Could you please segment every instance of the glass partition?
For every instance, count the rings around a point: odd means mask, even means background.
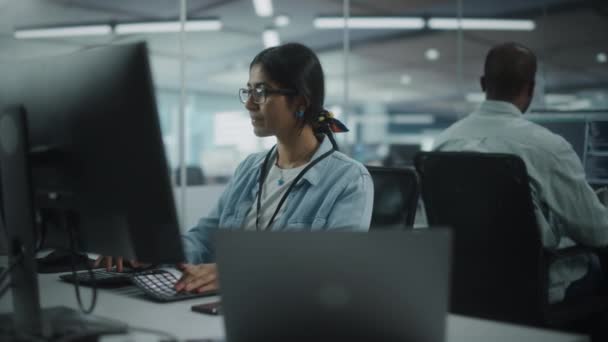
[[[435,135],[474,109],[484,98],[479,85],[486,53],[493,45],[507,41],[521,42],[534,50],[539,60],[536,94],[532,109],[534,113],[562,111],[605,111],[608,106],[608,67],[603,32],[608,32],[605,7],[595,2],[570,0],[512,1],[486,0],[380,1],[318,0],[240,0],[220,1],[198,0],[178,1],[144,0],[104,1],[21,0],[0,2],[0,61],[66,54],[97,45],[146,41],[149,46],[165,145],[174,179],[179,181],[182,174],[176,171],[183,162],[187,182],[179,182],[191,186],[223,184],[230,178],[239,162],[251,153],[267,149],[275,143],[273,138],[258,139],[253,135],[247,111],[237,98],[237,89],[247,83],[249,63],[255,55],[267,46],[293,41],[306,44],[319,54],[326,76],[326,107],[346,122],[352,132],[338,138],[344,152],[365,163],[385,165],[408,165],[415,151],[430,149]],[[182,35],[180,18],[186,18]]]

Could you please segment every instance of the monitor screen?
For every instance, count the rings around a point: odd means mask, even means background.
[[[0,108],[4,110],[20,106],[24,112],[29,146],[29,168],[34,206],[38,218],[44,219],[44,242],[46,247],[66,247],[67,234],[58,222],[58,216],[68,215],[80,247],[84,251],[108,255],[118,255],[153,262],[177,262],[183,259],[176,214],[157,112],[146,46],[141,43],[96,48],[56,57],[0,65]]]
[[[68,249],[72,252],[93,252],[106,255],[122,256],[150,263],[171,263],[185,261],[156,106],[146,45],[139,43],[93,48],[67,55],[35,60],[25,60],[0,65],[0,172],[2,182],[2,203],[9,250],[9,262],[14,312],[0,317],[0,326],[9,320],[18,333],[46,338],[64,330],[68,326],[85,326],[91,319],[82,319],[77,313],[72,316],[79,324],[56,322],[50,330],[43,320],[60,312],[67,312],[62,308],[41,309],[34,256],[35,250],[41,246]]]

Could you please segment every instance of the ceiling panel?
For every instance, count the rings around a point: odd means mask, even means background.
[[[352,50],[349,56],[349,92],[354,103],[371,100],[389,103],[397,107],[456,113],[472,106],[464,100],[466,92],[479,92],[478,82],[486,52],[492,45],[506,41],[518,41],[530,47],[538,54],[544,84],[552,91],[559,90],[577,92],[604,87],[608,82],[608,63],[598,63],[595,59],[598,52],[608,53],[608,20],[605,1],[561,0],[462,0],[464,16],[476,16],[535,19],[537,27],[533,32],[467,31],[462,34],[462,48],[459,56],[457,32],[445,31],[354,30],[349,33]],[[17,40],[12,38],[14,27],[45,25],[67,25],[79,23],[109,23],[127,21],[177,18],[179,1],[171,0],[25,0],[14,1],[0,0],[0,62],[40,56],[58,55],[101,44],[130,42],[144,40],[149,43],[156,83],[164,87],[179,87],[180,42],[178,34],[111,36],[88,38]],[[255,15],[251,0],[188,0],[190,17],[218,16],[224,24],[221,32],[188,33],[185,37],[187,88],[203,92],[231,94],[246,81],[248,63],[263,47],[261,35],[265,28],[273,27],[273,18],[261,18]],[[275,13],[289,15],[291,23],[286,27],[278,28],[282,41],[297,41],[308,45],[318,52],[327,76],[328,97],[333,101],[340,101],[344,91],[343,46],[341,30],[316,30],[311,23],[317,15],[342,14],[342,0],[274,0]],[[453,16],[458,11],[454,0],[351,0],[351,15],[392,15]],[[439,50],[439,59],[433,62],[425,58],[425,52],[430,48]],[[400,78],[404,73],[412,77],[409,85],[401,84]]]

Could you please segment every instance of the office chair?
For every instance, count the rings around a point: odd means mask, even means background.
[[[462,152],[421,152],[415,156],[415,166],[420,178],[422,195],[429,225],[445,225],[453,227],[453,261],[450,309],[453,313],[521,324],[577,330],[578,323],[608,308],[607,296],[592,296],[550,305],[548,301],[548,266],[554,258],[573,253],[580,253],[584,247],[559,252],[551,252],[544,249],[534,212],[527,172],[524,162],[515,155]]]
[[[201,167],[196,165],[187,165],[186,168],[186,185],[189,186],[198,185],[202,185],[205,183],[203,171]],[[181,170],[179,167],[175,169],[175,177],[176,185],[181,185]]]
[[[405,229],[413,226],[419,197],[419,186],[418,177],[414,168],[406,168],[370,166],[366,166],[371,175],[374,185],[374,202],[370,229]]]

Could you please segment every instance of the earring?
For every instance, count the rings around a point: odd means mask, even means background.
[[[299,110],[295,112],[296,117],[300,119],[304,116],[305,111],[303,109],[299,109]]]

